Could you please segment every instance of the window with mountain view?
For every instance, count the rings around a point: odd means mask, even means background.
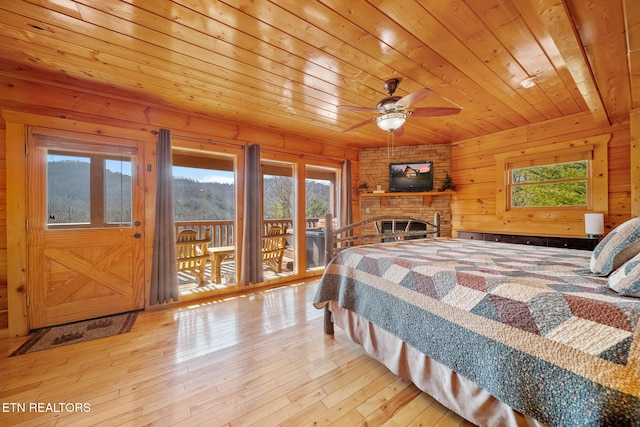
[[[178,166],[173,166],[174,210],[175,221],[235,220],[235,192],[234,171],[229,171]]]
[[[132,200],[132,162],[129,156],[117,156],[93,153],[80,153],[63,150],[49,150],[47,154],[47,208],[48,218],[47,223],[49,227],[64,226],[88,227],[131,226]]]

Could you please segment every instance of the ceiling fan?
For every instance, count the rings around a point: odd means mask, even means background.
[[[430,117],[459,114],[460,108],[436,107],[410,108],[410,107],[428,96],[432,91],[427,88],[422,88],[403,97],[393,95],[401,81],[396,78],[392,78],[385,81],[384,88],[389,96],[378,102],[375,108],[339,105],[338,107],[346,110],[379,113],[376,117],[357,124],[345,130],[347,132],[358,128],[373,122],[380,128],[397,136],[404,134],[404,124],[409,116],[424,117]]]

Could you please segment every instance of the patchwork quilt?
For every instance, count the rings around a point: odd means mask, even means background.
[[[638,324],[640,316],[640,299],[618,295],[607,287],[607,278],[595,276],[588,270],[591,252],[575,250],[456,239],[429,239],[353,247],[339,253],[326,268],[314,301],[317,308],[332,300],[392,333],[425,354],[471,380],[511,407],[551,426],[634,426],[640,424],[640,340]]]

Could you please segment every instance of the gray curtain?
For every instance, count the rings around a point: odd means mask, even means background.
[[[168,129],[160,129],[157,145],[157,159],[156,172],[157,176],[155,222],[153,241],[152,269],[150,295],[150,305],[167,303],[171,301],[178,301],[179,297],[176,257],[173,197],[172,159],[171,146],[171,135]]]
[[[340,211],[339,216],[340,226],[344,226],[353,223],[353,218],[352,211],[353,207],[352,202],[352,181],[351,160],[345,160],[342,166],[341,171],[340,203]]]
[[[245,184],[244,195],[244,214],[243,231],[240,278],[239,285],[245,285],[262,282],[263,278],[262,255],[262,196],[260,162],[260,145],[255,145],[245,146],[246,151],[245,156],[244,179]]]

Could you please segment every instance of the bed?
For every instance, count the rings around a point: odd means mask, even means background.
[[[638,329],[640,313],[640,281],[629,278],[640,271],[640,222],[639,218],[624,230],[610,233],[593,252],[588,251],[436,237],[437,229],[427,239],[407,240],[395,236],[393,242],[353,245],[353,238],[332,256],[321,279],[314,301],[316,308],[326,308],[325,333],[331,333],[333,323],[395,373],[411,380],[421,389],[458,414],[477,425],[634,426],[640,423],[640,339]],[[616,273],[636,287],[635,295],[612,289],[610,280]],[[594,258],[601,265],[609,263],[594,274]],[[328,229],[328,246],[337,233]]]

